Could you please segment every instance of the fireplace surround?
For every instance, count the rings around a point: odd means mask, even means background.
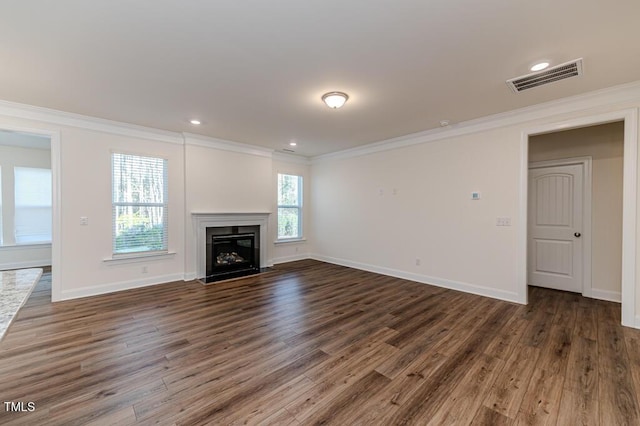
[[[253,267],[259,269],[268,267],[267,251],[268,221],[270,213],[207,213],[195,212],[191,214],[194,229],[195,243],[196,277],[203,282],[212,281],[207,279],[212,267],[211,263],[215,264],[212,256],[208,259],[207,247],[211,251],[214,245],[214,236],[221,245],[231,250],[222,249],[215,256],[216,260],[219,254],[223,254],[218,271],[223,272],[228,272],[236,266],[240,269],[250,267],[246,259],[249,242],[248,234],[253,234],[254,245],[253,250],[254,256]],[[232,278],[231,274],[227,274],[220,279]],[[232,261],[241,265],[229,266]],[[235,262],[240,259],[236,255],[243,259]],[[235,234],[235,238],[230,238]]]

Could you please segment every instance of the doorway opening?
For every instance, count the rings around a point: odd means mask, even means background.
[[[0,270],[10,270],[34,268],[42,268],[48,280],[52,283],[52,300],[56,300],[55,296],[59,293],[58,280],[59,226],[56,225],[59,219],[58,185],[59,137],[57,133],[25,128],[10,128],[3,126],[0,131]]]
[[[579,289],[574,289],[587,297],[622,302],[622,325],[638,326],[635,316],[636,217],[637,183],[637,110],[631,109],[545,125],[524,131],[522,135],[522,156],[520,214],[522,221],[518,231],[519,241],[518,296],[526,304],[528,284],[537,266],[543,277],[576,275],[572,268],[580,268]],[[593,225],[584,229],[584,215],[579,219],[544,217],[542,221],[530,222],[529,204],[532,196],[537,197],[535,203],[575,189],[569,182],[575,171],[564,167],[582,163],[583,172],[590,176],[593,187],[592,204],[580,186],[577,190],[588,199],[582,201],[572,196],[564,199],[576,203],[581,203],[588,215],[591,206]],[[530,235],[531,227],[540,224],[558,228],[564,224],[565,231],[571,231],[564,242],[556,235]],[[545,206],[543,202],[541,214],[559,214],[565,207],[551,205]],[[572,247],[585,248],[580,257],[584,262],[572,263],[578,258]],[[542,255],[538,266],[530,256]],[[530,174],[530,165],[539,170],[534,175]],[[589,156],[591,158],[592,174],[588,170]],[[584,184],[585,178],[578,173],[577,178]],[[543,249],[537,254],[535,249]],[[538,237],[542,243],[535,242]]]
[[[539,135],[530,136],[529,143],[528,236],[528,284],[580,293],[585,296],[621,303],[623,153],[624,147],[624,123],[619,121],[610,123]]]

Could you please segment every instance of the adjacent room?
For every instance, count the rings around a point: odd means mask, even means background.
[[[35,0],[0,4],[0,381],[0,423],[10,425],[303,425],[640,424],[640,279],[639,180],[640,3],[566,0],[529,3],[455,1],[239,2],[228,0],[97,2]]]

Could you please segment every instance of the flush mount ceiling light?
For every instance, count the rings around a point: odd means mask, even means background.
[[[192,119],[191,121],[190,119],[190,123],[194,125],[200,125],[201,123],[202,122],[196,119]]]
[[[336,109],[342,107],[348,99],[349,97],[348,95],[342,92],[330,92],[323,95],[322,99],[327,106],[333,109]]]
[[[297,146],[297,143],[295,141],[291,141],[289,144],[291,146]]]
[[[543,61],[545,62],[540,62],[535,64],[532,66],[531,66],[530,70],[535,72],[540,71],[545,69],[550,65],[549,62]]]

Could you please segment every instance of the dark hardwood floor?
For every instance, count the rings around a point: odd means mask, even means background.
[[[523,424],[594,425],[640,425],[640,331],[620,327],[620,306],[567,293],[531,287],[529,306],[522,306],[314,261],[302,261],[278,266],[266,274],[205,287],[197,282],[174,283],[56,304],[50,303],[50,276],[45,274],[0,345],[0,424],[49,425],[205,424],[342,425],[452,424],[507,425]],[[8,411],[6,402],[23,402],[23,412]],[[35,403],[35,411],[29,411],[28,401]]]

